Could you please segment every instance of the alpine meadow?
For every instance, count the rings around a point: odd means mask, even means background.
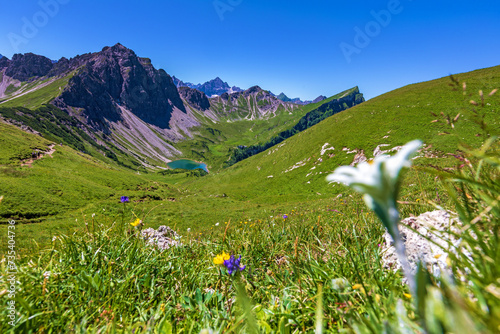
[[[298,4],[233,1],[134,4],[129,1],[83,5],[75,1],[45,0],[23,7],[16,4],[7,5],[10,17],[0,28],[0,110],[0,333],[259,333],[500,333],[500,66],[489,61],[499,47],[485,45],[497,31],[493,14],[498,5],[438,4],[432,11],[426,4],[407,1],[379,1],[375,4]],[[467,20],[481,23],[467,31]],[[449,17],[437,14],[450,8]]]

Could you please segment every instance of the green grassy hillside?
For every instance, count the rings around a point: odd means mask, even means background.
[[[155,182],[140,173],[108,164],[75,150],[68,146],[56,144],[51,155],[46,155],[28,165],[22,165],[23,159],[29,159],[33,151],[44,152],[49,151],[49,144],[55,144],[37,135],[27,133],[11,125],[0,123],[0,196],[4,195],[4,199],[0,208],[0,223],[5,224],[8,219],[13,219],[20,224],[28,223],[18,239],[21,246],[33,238],[39,242],[48,242],[52,234],[51,230],[68,233],[81,224],[75,224],[75,219],[84,217],[76,210],[87,208],[92,211],[97,205],[100,211],[107,206],[119,202],[120,196],[130,196],[132,203],[152,203],[157,205],[159,200],[177,197],[180,191],[163,183]],[[32,224],[48,220],[46,224]],[[108,213],[114,215],[118,213],[113,211]],[[65,215],[75,211],[74,215]]]
[[[71,73],[61,78],[55,80],[51,79],[40,80],[28,83],[22,83],[17,89],[0,100],[0,107],[23,107],[31,109],[37,108],[44,104],[48,103],[57,97],[67,85],[69,81],[73,76],[75,72],[71,72]],[[17,91],[23,92],[16,95],[12,93]]]
[[[430,147],[429,151],[440,157],[446,157],[446,153],[455,152],[460,142],[475,146],[479,145],[484,137],[484,131],[473,121],[478,118],[471,111],[469,100],[481,101],[477,91],[484,90],[486,96],[491,90],[500,87],[500,66],[456,75],[456,79],[460,81],[460,89],[451,88],[452,81],[447,77],[427,82],[410,85],[382,95],[331,117],[275,147],[241,162],[217,174],[210,175],[189,187],[215,193],[225,193],[239,199],[265,201],[276,196],[322,197],[318,193],[331,197],[345,188],[339,186],[329,185],[325,182],[325,176],[339,166],[352,163],[355,154],[344,151],[363,150],[367,158],[371,158],[376,147],[382,144],[389,145],[381,149],[386,150],[405,143],[413,139],[420,139]],[[484,115],[485,122],[493,129],[498,129],[500,120],[499,114],[500,106],[499,96],[495,95],[487,99],[485,107],[481,111]],[[452,135],[452,130],[441,113],[453,119],[460,113]],[[441,159],[416,159],[423,164],[439,164]],[[461,82],[467,83],[466,96],[462,92]],[[321,155],[321,149],[334,147]]]

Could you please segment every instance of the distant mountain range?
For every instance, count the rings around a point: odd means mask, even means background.
[[[218,77],[203,84],[193,84],[188,82],[184,82],[174,76],[172,77],[174,84],[178,87],[187,87],[198,90],[205,93],[209,97],[213,97],[221,95],[224,93],[231,93],[243,91],[241,88],[235,86],[231,87],[228,84]]]
[[[174,76],[172,78],[175,84],[178,88],[183,87],[187,87],[198,90],[205,93],[209,97],[214,97],[219,96],[225,93],[229,93],[230,94],[243,91],[244,90],[240,88],[235,86],[229,86],[229,84],[218,77],[202,84],[195,84],[188,82],[184,82]],[[269,91],[270,96],[271,95],[282,101],[302,105],[307,105],[307,104],[319,102],[327,98],[326,96],[318,96],[315,100],[311,101],[309,100],[303,101],[299,98],[288,98],[283,92],[276,96],[276,95]]]
[[[317,98],[312,101],[309,100],[303,101],[299,98],[294,98],[292,99],[288,97],[282,92],[276,97],[280,100],[285,102],[289,102],[302,105],[306,105],[312,103],[316,103],[326,99],[327,97],[322,95],[317,97]]]

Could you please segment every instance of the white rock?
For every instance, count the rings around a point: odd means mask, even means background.
[[[437,211],[427,212],[417,217],[412,217],[404,219],[399,226],[401,237],[404,242],[406,249],[406,253],[412,272],[416,272],[418,263],[420,260],[424,262],[433,275],[439,276],[442,270],[451,274],[451,269],[448,265],[446,260],[449,252],[457,252],[457,248],[460,247],[460,251],[470,257],[470,253],[463,249],[460,246],[460,240],[448,232],[458,233],[461,223],[458,219],[450,216],[450,214],[443,210],[435,210]],[[401,265],[397,257],[392,238],[387,231],[384,235],[385,244],[382,247],[382,261],[385,268],[390,268],[394,270],[400,269]],[[417,233],[406,226],[409,226],[417,231]]]

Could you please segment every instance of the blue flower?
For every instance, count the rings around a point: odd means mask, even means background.
[[[285,213],[283,216],[283,219],[287,219],[288,217]]]
[[[129,197],[125,196],[122,196],[120,200],[123,204],[124,203],[129,202]]]
[[[228,259],[230,260],[224,260],[224,265],[227,269],[229,274],[231,275],[234,272],[240,270],[238,271],[242,271],[247,267],[245,266],[240,267],[241,255],[240,255],[237,260],[234,256],[235,255],[230,255],[232,256]]]

